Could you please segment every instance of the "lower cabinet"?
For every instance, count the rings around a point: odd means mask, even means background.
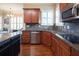
[[[14,42],[11,46],[9,50],[9,56],[15,56],[19,55],[20,51],[20,40],[18,38],[18,41]]]
[[[22,31],[22,34],[21,39],[22,37],[21,42],[24,44],[40,44],[40,31]]]
[[[1,47],[0,52],[0,56],[18,56],[20,52],[20,35],[17,35],[15,36],[9,39],[11,40],[8,41],[4,44],[0,46]]]
[[[79,56],[79,51],[78,51],[73,48],[71,48],[71,56]]]
[[[48,47],[52,46],[51,45],[51,33],[49,32],[43,31],[42,33],[41,31],[41,36],[42,40],[41,38],[42,45],[43,44]]]
[[[66,50],[65,48],[62,47],[64,46],[60,47],[59,46],[59,50],[58,53],[59,51],[59,56],[70,56],[70,50]]]
[[[51,48],[54,56],[60,55],[59,54],[59,47],[58,42],[54,39],[53,38]]]
[[[52,35],[52,43],[51,47],[53,54],[53,55],[58,56],[69,56],[70,54],[70,46],[68,46],[65,42],[58,38],[53,34]]]
[[[21,41],[23,44],[31,42],[30,41],[30,31],[22,31],[22,37],[21,35],[22,40]]]
[[[79,51],[76,50],[64,41],[58,37],[54,34],[49,32],[44,31],[42,32],[41,33],[41,37],[42,39],[41,40],[42,44],[48,47],[50,47],[50,48],[52,51],[52,55],[55,56],[79,56]]]

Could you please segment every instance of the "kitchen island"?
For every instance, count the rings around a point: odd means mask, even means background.
[[[15,32],[5,33],[1,33],[0,36],[0,56],[17,56],[20,52],[20,36],[21,32],[19,31]]]

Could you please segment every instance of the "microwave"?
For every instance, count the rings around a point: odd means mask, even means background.
[[[66,10],[62,12],[62,19],[67,19],[65,20],[70,19],[79,19],[79,7],[77,6],[75,7],[73,9],[73,7]]]

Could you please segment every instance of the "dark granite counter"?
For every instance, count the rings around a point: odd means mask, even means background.
[[[21,34],[21,32],[19,31],[15,32],[7,33],[1,33],[0,36],[0,42],[7,40],[10,40],[8,39],[19,34]]]
[[[20,36],[21,32],[19,31],[15,32],[5,33],[1,33],[0,36],[0,56],[11,56],[18,55],[18,54],[20,51]]]

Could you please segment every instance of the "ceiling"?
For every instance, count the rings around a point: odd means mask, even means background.
[[[47,9],[52,8],[53,8],[55,4],[56,3],[0,3],[0,12],[1,10],[0,14],[4,13],[9,14],[19,15],[23,16],[23,8],[41,8],[39,9],[44,8],[49,8]]]
[[[0,3],[0,10],[5,10],[2,12],[6,11],[8,14],[11,13],[17,15],[22,15],[23,13],[23,4],[17,3]]]

